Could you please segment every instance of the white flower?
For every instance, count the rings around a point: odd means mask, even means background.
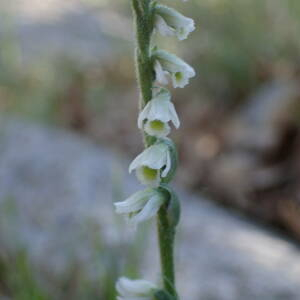
[[[144,129],[149,135],[158,137],[158,138],[167,136],[170,131],[170,127],[168,124],[169,121],[173,121],[172,122],[177,129],[180,125],[180,122],[173,104],[170,100],[171,100],[171,96],[169,92],[165,89],[160,89],[146,105],[139,115],[138,120],[138,126],[141,130],[144,124]],[[145,126],[144,123],[145,119],[146,121]]]
[[[157,187],[159,185],[161,177],[166,177],[171,169],[171,159],[169,147],[164,143],[159,143],[151,146],[146,149],[133,160],[129,167],[130,174],[135,169],[138,178],[142,183],[153,187]],[[162,168],[165,168],[161,171],[161,170]]]
[[[164,201],[163,195],[158,191],[154,189],[149,188],[142,191],[137,192],[125,200],[121,202],[114,203],[116,211],[116,213],[121,214],[128,216],[128,219],[131,224],[135,225],[139,223],[147,220],[155,216]]]
[[[195,77],[195,72],[193,68],[181,59],[175,55],[163,50],[157,50],[153,52],[153,56],[155,60],[154,64],[154,68],[156,76],[156,81],[162,84],[168,84],[168,76],[171,77],[174,88],[178,87],[182,88],[189,83],[189,78]]]
[[[117,282],[116,285],[116,289],[119,295],[117,298],[119,300],[149,300],[153,299],[154,294],[157,289],[156,285],[148,281],[144,280],[132,280],[125,277],[121,277]]]
[[[186,17],[175,10],[166,6],[161,5],[157,5],[155,9],[156,13],[155,18],[155,27],[160,34],[164,36],[176,36],[179,40],[183,40],[187,38],[189,34],[195,29],[194,21],[190,18]]]

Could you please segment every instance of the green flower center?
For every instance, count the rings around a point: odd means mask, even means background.
[[[179,81],[183,79],[183,73],[181,72],[176,72],[175,75],[176,80]]]
[[[165,126],[164,122],[162,122],[158,120],[153,120],[155,121],[151,121],[150,124],[149,124],[152,129],[157,131],[161,131],[163,130]]]
[[[157,171],[157,169],[153,169],[146,166],[143,166],[142,169],[143,176],[144,176],[146,180],[153,181],[157,178],[158,169]]]

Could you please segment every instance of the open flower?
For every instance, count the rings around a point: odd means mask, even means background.
[[[156,76],[156,81],[161,84],[168,84],[168,76],[170,76],[173,84],[174,88],[182,88],[188,84],[190,78],[195,77],[195,72],[193,68],[181,59],[175,55],[163,50],[155,50],[152,54],[154,58],[154,69]]]
[[[175,10],[166,6],[162,5],[157,5],[155,9],[156,14],[155,17],[155,27],[158,32],[164,36],[176,36],[179,40],[183,40],[187,38],[189,34],[195,29],[194,21],[190,18],[186,17]]]
[[[152,99],[148,102],[144,108],[140,113],[138,119],[138,126],[141,130],[143,127],[147,134],[160,138],[168,135],[170,131],[170,127],[168,124],[169,121],[173,121],[172,122],[177,129],[180,125],[180,122],[173,104],[170,100],[171,100],[171,96],[168,90],[162,88],[157,92],[155,93]],[[144,120],[146,122],[144,125]]]
[[[116,213],[123,214],[127,216],[130,223],[134,225],[147,220],[155,216],[164,201],[164,197],[160,192],[156,190],[151,188],[146,189],[138,192],[134,194],[122,202],[118,202],[114,203],[116,209]]]
[[[171,169],[171,156],[169,148],[167,144],[163,143],[157,143],[147,148],[133,160],[129,167],[130,174],[134,170],[136,170],[137,177],[141,183],[148,185],[152,187],[157,187],[160,183],[161,177],[166,177]]]
[[[157,290],[157,286],[150,282],[145,280],[132,280],[125,277],[121,277],[117,282],[116,284],[116,288],[119,295],[117,298],[119,300],[149,300],[153,299],[154,294]]]

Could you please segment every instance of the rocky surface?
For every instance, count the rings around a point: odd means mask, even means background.
[[[102,242],[111,253],[115,247],[120,247],[118,239],[131,238],[126,228],[117,230],[117,222],[112,209],[112,202],[120,196],[120,189],[113,186],[121,182],[124,196],[139,188],[133,176],[126,176],[126,166],[117,155],[81,137],[56,129],[49,129],[18,121],[8,122],[3,119],[1,123],[0,142],[0,225],[0,251],[12,254],[19,249],[26,249],[32,261],[46,271],[41,277],[51,274],[58,280],[61,273],[73,263],[80,265],[86,277],[92,280],[96,272],[90,240],[90,228],[85,224],[94,224],[94,235],[101,235]],[[280,237],[223,210],[197,196],[181,192],[183,208],[182,222],[180,226],[177,251],[178,263],[178,285],[183,299],[202,300],[251,300],[255,299],[270,300],[295,300],[300,298],[300,253],[296,246]],[[150,246],[146,252],[146,262],[143,267],[146,277],[154,280],[157,276],[157,262],[154,234],[152,230]],[[122,180],[115,174],[125,174]],[[100,252],[100,258],[106,254]]]

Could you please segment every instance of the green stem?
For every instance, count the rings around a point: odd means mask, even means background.
[[[153,64],[151,57],[151,38],[153,30],[153,2],[150,0],[132,0],[132,6],[134,15],[136,32],[136,38],[137,42],[136,49],[136,69],[139,87],[140,89],[140,109],[142,109],[152,97],[152,88],[154,79]],[[173,226],[170,226],[167,216],[167,206],[162,206],[158,213],[157,219],[158,239],[160,250],[160,255],[161,267],[164,289],[176,299],[177,299],[175,287],[174,264],[173,250],[175,230]],[[145,147],[148,147],[154,143],[156,139],[144,134]]]
[[[160,259],[163,279],[164,289],[177,300],[177,296],[175,286],[174,260],[174,246],[175,228],[169,224],[167,216],[167,206],[162,206],[158,213],[157,219],[158,239],[160,250]]]

